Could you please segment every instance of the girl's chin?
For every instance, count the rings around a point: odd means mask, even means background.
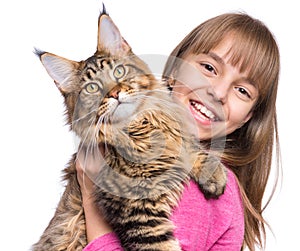
[[[208,125],[204,123],[197,123],[197,128],[198,128],[196,137],[197,136],[200,140],[207,140],[220,138],[226,136],[227,134],[226,128],[224,123],[218,122],[213,122]],[[196,122],[198,122],[197,120]]]

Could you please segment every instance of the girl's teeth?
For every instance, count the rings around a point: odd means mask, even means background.
[[[205,114],[207,111],[206,107],[202,106],[200,110],[201,112]]]
[[[191,103],[194,108],[199,111],[207,117],[211,119],[211,120],[215,120],[216,119],[214,114],[204,106],[200,104],[193,101]]]

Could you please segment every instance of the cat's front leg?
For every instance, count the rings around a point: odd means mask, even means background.
[[[225,166],[221,163],[220,159],[216,157],[205,152],[198,153],[192,169],[190,173],[191,178],[195,180],[199,185],[200,188],[204,194],[206,198],[217,198],[223,194],[226,186],[227,178],[227,170]]]

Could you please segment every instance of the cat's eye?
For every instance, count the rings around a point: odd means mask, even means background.
[[[95,93],[99,91],[99,85],[95,83],[90,83],[86,85],[85,88],[87,92],[93,94],[91,93]]]
[[[118,79],[122,78],[125,74],[125,70],[126,71],[124,66],[122,65],[118,65],[115,69],[113,75],[114,73],[114,77],[117,79]]]

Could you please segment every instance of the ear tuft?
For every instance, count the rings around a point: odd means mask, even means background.
[[[41,57],[45,52],[39,49],[35,48],[34,49],[33,53],[41,59]]]
[[[102,5],[102,11],[100,13],[100,17],[101,15],[105,15],[109,16],[109,13],[108,13],[104,4],[103,2]]]

